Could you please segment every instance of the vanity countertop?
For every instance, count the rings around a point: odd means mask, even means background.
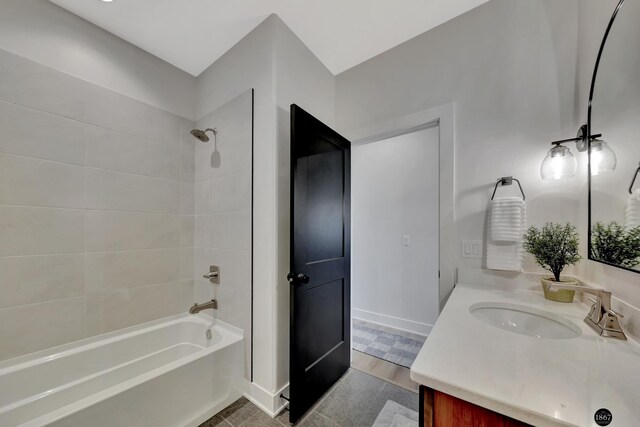
[[[596,411],[601,408],[609,409],[613,415],[611,427],[640,427],[640,344],[631,338],[627,341],[599,337],[583,321],[590,307],[578,301],[570,304],[552,302],[544,299],[541,292],[483,285],[458,284],[411,368],[411,378],[418,383],[477,405],[536,426],[597,426],[593,418]],[[469,307],[480,302],[498,302],[516,304],[554,313],[580,326],[581,335],[571,339],[546,339],[527,336],[503,330],[480,321],[469,311]]]

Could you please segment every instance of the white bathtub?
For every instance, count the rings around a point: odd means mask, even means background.
[[[244,351],[242,331],[221,322],[212,325],[211,318],[204,316],[178,315],[9,360],[0,363],[0,427],[48,425],[58,427],[133,426],[137,427],[196,426],[242,396]],[[205,333],[210,328],[213,337],[208,341]]]

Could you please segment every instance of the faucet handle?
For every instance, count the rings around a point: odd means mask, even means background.
[[[213,284],[220,284],[220,267],[213,265],[211,266],[210,267],[210,271],[206,274],[203,275],[203,278],[207,279]]]
[[[608,312],[609,315],[614,316],[620,318],[624,318],[624,315],[620,314],[622,313],[617,313],[617,312],[611,309],[609,309]]]
[[[556,284],[551,284],[549,288],[554,287],[561,289],[568,289],[590,294],[595,296],[587,298],[594,303],[584,320],[596,333],[601,336],[623,340],[627,339],[618,320],[623,316],[611,309],[611,301],[612,293],[606,290],[580,286]]]
[[[603,316],[601,320],[598,324],[600,328],[600,335],[603,336],[615,338],[622,340],[627,340],[620,323],[620,319],[621,315],[612,310],[608,310]]]

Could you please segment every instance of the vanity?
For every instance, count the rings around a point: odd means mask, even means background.
[[[640,345],[631,335],[627,341],[600,337],[583,321],[592,303],[577,300],[569,304],[545,300],[540,289],[539,275],[502,273],[476,269],[459,269],[459,282],[411,369],[411,379],[420,384],[421,426],[568,426],[598,426],[594,421],[595,412],[604,408],[611,412],[613,419],[612,426],[640,426],[640,403],[638,395],[640,380]],[[631,317],[640,315],[628,307],[623,309],[616,307]]]
[[[576,138],[555,141],[540,171],[543,179],[563,179],[575,176],[577,163],[569,148],[589,154],[586,178],[588,185],[588,240],[585,254],[588,270],[598,266],[600,284],[593,284],[576,277],[597,296],[580,293],[572,303],[547,301],[540,288],[540,281],[545,275],[466,268],[459,268],[457,284],[411,369],[410,378],[420,385],[420,425],[428,427],[507,426],[591,426],[640,427],[640,309],[615,298],[617,294],[595,289],[610,286],[616,277],[630,283],[639,283],[635,273],[640,273],[640,122],[640,51],[639,2],[618,0],[598,52],[590,88],[586,124],[581,127]],[[601,2],[602,13],[608,13],[608,6]]]

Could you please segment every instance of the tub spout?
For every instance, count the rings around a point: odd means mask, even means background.
[[[189,313],[192,314],[196,314],[203,310],[210,309],[217,309],[217,300],[214,299],[210,301],[205,303],[200,304],[194,303],[194,305],[189,309]]]

